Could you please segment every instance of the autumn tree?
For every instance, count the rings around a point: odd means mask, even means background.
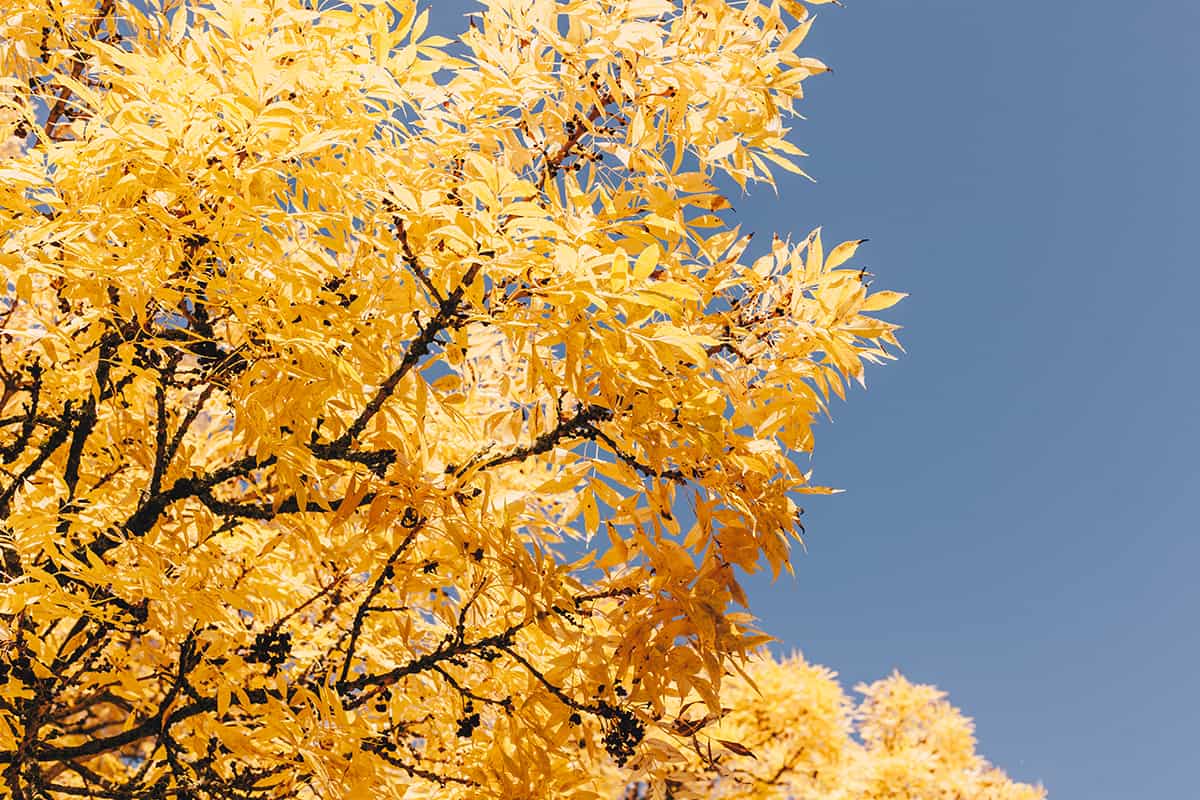
[[[738,576],[764,564],[779,574],[799,529],[799,495],[817,490],[795,460],[812,447],[812,419],[895,342],[893,326],[874,317],[900,295],[868,289],[850,242],[825,251],[819,232],[751,250],[719,185],[770,182],[772,169],[799,170],[784,122],[822,62],[798,53],[812,19],[802,2],[694,0],[491,0],[456,42],[430,35],[414,2],[263,0],[32,0],[8,6],[0,22],[0,555],[0,784],[13,798],[607,797],[611,776],[660,790],[696,755],[693,699],[719,719],[722,685],[768,637],[755,629]]]
[[[1043,788],[1015,782],[976,753],[972,724],[932,686],[913,684],[899,674],[855,688],[863,697],[857,705],[845,693],[831,670],[806,663],[800,655],[778,660],[764,651],[746,664],[743,673],[722,682],[721,709],[714,712],[698,698],[683,702],[674,716],[672,732],[691,741],[662,778],[661,796],[717,798],[724,800],[783,800],[787,798],[820,798],[824,800],[1044,800]],[[654,789],[629,771],[613,770],[613,797],[624,791],[627,798],[651,796]]]

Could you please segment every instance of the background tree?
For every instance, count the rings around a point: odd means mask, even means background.
[[[672,795],[745,800],[796,798],[828,798],[834,800],[1039,800],[1046,796],[1042,788],[1014,782],[976,754],[972,724],[932,686],[914,685],[898,674],[856,689],[863,697],[857,705],[844,693],[831,670],[807,663],[798,654],[778,661],[765,652],[748,664],[745,673],[726,680],[722,686],[722,710],[714,714],[696,699],[683,705],[672,732],[692,737],[686,756],[662,782]],[[652,792],[635,778],[618,772],[615,783],[628,786],[626,797],[642,797]]]
[[[695,738],[679,715],[693,696],[719,717],[721,680],[768,637],[753,629],[737,570],[785,569],[803,492],[817,491],[793,459],[811,447],[811,419],[894,340],[893,326],[867,315],[899,300],[893,292],[867,293],[865,271],[846,266],[856,242],[825,252],[818,232],[751,260],[714,177],[769,182],[769,165],[797,171],[782,121],[821,62],[796,54],[811,21],[802,3],[636,0],[491,2],[458,43],[424,35],[425,17],[402,2],[36,0],[0,22],[0,141],[0,259],[5,275],[0,346],[0,569],[0,783],[11,797],[183,798],[604,796],[614,770],[662,790]]]

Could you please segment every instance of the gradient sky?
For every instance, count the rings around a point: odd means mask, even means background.
[[[869,392],[854,391],[817,430],[814,479],[847,492],[807,503],[808,551],[797,559],[797,579],[751,580],[752,607],[785,651],[797,648],[854,684],[899,669],[914,680],[935,683],[976,720],[981,752],[1018,779],[1043,782],[1056,800],[1196,797],[1194,738],[1200,712],[1199,582],[1200,427],[1197,416],[1200,279],[1192,250],[1200,202],[1199,5],[1181,0],[1061,0],[1032,4],[953,0],[847,0],[848,8],[823,7],[806,48],[836,70],[807,82],[806,120],[796,121],[793,140],[812,154],[805,165],[818,184],[781,177],[778,198],[767,188],[734,202],[750,230],[798,237],[823,224],[827,242],[870,236],[859,257],[886,287],[912,293],[888,318],[904,324],[902,360],[868,372]],[[433,2],[433,29],[456,33],[474,2]]]

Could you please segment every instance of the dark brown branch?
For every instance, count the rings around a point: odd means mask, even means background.
[[[161,488],[161,483],[169,462],[168,453],[166,394],[161,379],[155,387],[155,454],[151,477],[148,490],[150,495],[157,495]]]
[[[340,681],[336,687],[340,695],[347,696],[359,692],[358,697],[353,697],[344,705],[349,710],[364,704],[367,698],[362,692],[369,687],[390,685],[405,677],[429,670],[444,661],[476,652],[502,649],[511,644],[514,635],[528,623],[524,622],[512,625],[500,633],[471,642],[461,641],[451,637],[444,641],[437,648],[402,665],[376,675],[363,675],[348,681]]]
[[[621,460],[646,477],[659,477],[681,483],[687,483],[687,477],[680,469],[657,469],[641,462],[631,455],[625,453],[613,439],[603,432],[597,430],[594,437],[603,443]]]
[[[255,455],[248,455],[201,478],[180,478],[168,489],[146,499],[140,508],[118,528],[108,530],[99,536],[86,548],[99,557],[121,544],[123,534],[139,537],[147,534],[169,506],[177,501],[197,496],[228,480],[246,475],[254,469],[274,464],[275,457],[271,456],[260,463]],[[87,557],[80,551],[74,555],[80,561]]]
[[[293,496],[285,499],[278,507],[249,503],[241,503],[217,500],[209,489],[203,489],[195,495],[211,512],[221,516],[247,519],[270,520],[280,515],[302,513],[326,513],[326,509],[309,500],[305,508],[301,508],[297,497]],[[338,512],[346,501],[345,497],[328,502],[329,512]],[[378,496],[374,493],[367,493],[359,500],[359,504],[368,504]]]
[[[278,632],[281,627],[314,603],[340,588],[346,579],[344,575],[335,575],[328,585],[323,587],[311,597],[277,620],[268,628],[268,632]]]
[[[72,410],[70,400],[67,405],[55,429],[42,444],[36,457],[0,494],[0,518],[7,517],[11,500],[22,483],[27,480],[39,470],[44,463],[69,437],[72,423],[76,421],[76,416]]]
[[[578,711],[595,712],[595,708],[584,703],[579,702],[564,692],[562,688],[557,686],[551,682],[523,656],[515,651],[509,644],[498,648],[502,650],[524,667],[529,673],[563,704]]]
[[[389,764],[402,770],[414,777],[419,777],[442,786],[448,783],[453,783],[466,786],[477,786],[477,782],[456,776],[444,775],[407,763],[383,748],[379,743],[364,740],[362,746],[365,751],[372,753]]]
[[[586,602],[591,602],[602,599],[621,597],[628,597],[637,594],[637,590],[631,587],[622,587],[593,593],[578,595],[573,597],[573,602],[577,607]]]
[[[351,450],[347,444],[339,441],[332,443],[317,443],[309,446],[313,455],[322,460],[336,460],[365,465],[374,474],[381,477],[395,460],[397,451],[390,449],[384,449],[372,451],[363,451]]]
[[[168,444],[166,452],[166,460],[168,464],[174,457],[182,443],[183,438],[190,427],[195,421],[203,407],[216,387],[212,384],[208,384],[201,391],[196,401],[188,410]]]
[[[563,162],[571,153],[587,132],[587,126],[574,118],[567,137],[554,155],[547,157],[539,176],[539,190],[544,192],[547,181],[554,176],[561,167]],[[606,92],[589,111],[587,117],[588,124],[594,123],[607,113],[604,109],[616,99],[610,92]]]
[[[67,87],[63,86],[60,92],[55,98],[55,103],[49,110],[43,127],[47,137],[53,139],[53,132],[58,120],[65,110],[67,100],[73,92]],[[113,12],[115,5],[115,0],[103,0],[96,16],[89,25],[87,38],[95,39],[101,26]],[[80,54],[76,52],[76,57],[71,69],[70,77],[75,81],[79,80],[82,74],[84,66],[84,61]],[[65,31],[61,31],[66,39]]]
[[[65,790],[54,784],[54,790],[78,796],[95,797],[109,797],[118,798],[122,796],[119,789],[102,776],[83,765],[67,761],[69,762],[61,762],[65,770],[69,770],[80,776],[84,781],[88,793],[84,794],[78,789],[71,791],[73,787],[69,787]]]
[[[112,364],[111,360],[119,343],[118,335],[111,331],[101,336],[96,369],[93,376],[96,385],[86,400],[74,430],[63,475],[68,491],[68,502],[74,497],[79,478],[79,472],[84,446],[92,433],[98,420],[97,408],[99,398],[104,395]]]
[[[370,421],[379,411],[388,398],[393,394],[400,382],[419,361],[427,354],[437,335],[447,327],[462,311],[462,302],[466,289],[473,283],[481,268],[481,263],[475,263],[468,268],[458,286],[439,304],[437,312],[429,322],[422,326],[418,335],[408,346],[399,366],[386,378],[363,410],[347,430],[333,445],[344,446],[360,435]]]
[[[408,237],[407,230],[403,220],[398,213],[392,213],[392,222],[396,236],[401,245],[405,264],[421,283],[435,303],[440,307],[445,301],[424,270],[420,267]],[[395,205],[389,200],[385,200],[384,205],[386,210],[395,212]]]
[[[600,405],[590,405],[579,409],[573,416],[559,420],[558,424],[552,429],[538,436],[532,445],[519,447],[508,453],[495,456],[485,460],[486,453],[478,454],[461,467],[454,470],[457,477],[462,477],[474,469],[484,470],[510,463],[522,461],[530,457],[550,452],[566,440],[574,438],[593,438],[598,432],[595,426],[596,422],[610,420],[613,415],[612,410]]]
[[[27,390],[30,396],[24,417],[21,420],[21,428],[15,440],[8,446],[0,450],[0,461],[6,464],[10,463],[16,459],[29,443],[38,416],[37,412],[39,404],[43,370],[39,363],[35,362],[29,366],[31,382]],[[4,419],[0,424],[12,424]]]
[[[461,695],[475,701],[497,706],[507,709],[512,708],[512,701],[509,697],[498,699],[482,696],[464,687],[443,667],[439,665],[436,665],[432,668],[437,672]]]
[[[20,486],[40,469],[43,463],[60,447],[66,442],[74,416],[68,402],[58,426],[42,445],[37,455],[26,467],[0,494],[0,519],[7,518],[11,502]],[[0,548],[3,552],[4,575],[12,579],[24,573],[15,543],[9,544],[0,539]]]
[[[387,580],[394,576],[395,563],[406,551],[424,525],[424,519],[418,519],[405,537],[389,556],[366,597],[359,605],[354,618],[338,683],[345,683],[354,657],[357,642],[372,602],[382,589]]]

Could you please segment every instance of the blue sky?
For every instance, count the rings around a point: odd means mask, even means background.
[[[752,606],[781,644],[840,671],[847,683],[875,679],[897,667],[912,679],[938,684],[976,721],[982,752],[1018,779],[1044,782],[1053,798],[1119,799],[1195,797],[1193,738],[1200,711],[1198,626],[1200,530],[1193,507],[1200,499],[1196,302],[1200,289],[1194,246],[1200,182],[1200,59],[1196,51],[1200,6],[1180,0],[1058,0],[1038,4],[986,3],[979,0],[846,0],[848,8],[823,7],[807,48],[836,71],[814,79],[793,139],[812,154],[805,165],[819,183],[782,179],[779,198],[768,189],[734,203],[762,238],[825,226],[827,241],[871,237],[861,256],[882,286],[912,293],[892,314],[908,352],[899,362],[868,372],[869,391],[855,391],[818,430],[813,466],[817,480],[848,492],[808,503],[808,550],[798,559],[796,580],[752,581]],[[435,2],[433,28],[456,32],[470,2]]]

